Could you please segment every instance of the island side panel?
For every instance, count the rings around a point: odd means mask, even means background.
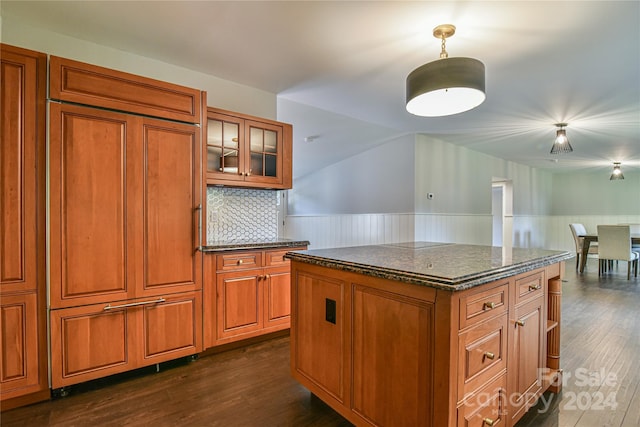
[[[364,419],[378,425],[398,425],[417,426],[432,418],[433,370],[434,307],[432,302],[406,297],[396,293],[380,290],[364,284],[352,284],[352,304],[353,385],[353,411]]]
[[[297,262],[291,261],[291,331],[290,335],[291,367],[292,376],[314,394],[346,418],[350,419],[352,415],[349,410],[350,384],[348,377],[351,351],[348,330],[349,332],[351,320],[345,308],[350,304],[350,295],[346,292],[347,286],[345,281],[328,274],[329,269]]]
[[[435,423],[433,413],[436,406],[447,406],[448,397],[449,327],[442,335],[442,355],[436,347],[436,289],[414,285],[292,261],[292,293],[291,370],[293,377],[326,403],[356,425],[389,425],[405,419],[403,425],[432,426],[448,425],[448,416]],[[336,328],[327,320],[326,299],[336,298]],[[434,388],[436,374],[440,377],[439,384],[443,384],[443,390]],[[435,359],[446,361],[442,369],[435,368]],[[327,371],[340,372],[340,379],[329,375]],[[329,330],[329,339],[322,334]],[[449,324],[450,312],[444,323]]]

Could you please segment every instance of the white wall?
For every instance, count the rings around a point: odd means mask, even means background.
[[[284,230],[285,237],[310,240],[310,249],[419,240],[490,245],[492,241],[491,186],[492,176],[511,180],[513,185],[513,246],[575,251],[575,246],[567,224],[574,222],[584,223],[588,231],[596,231],[597,224],[640,223],[640,182],[637,174],[625,173],[625,181],[612,182],[599,174],[554,174],[492,157],[440,141],[416,135],[415,152],[415,210],[398,213],[364,212],[287,215]],[[330,168],[332,179],[338,183],[342,177],[349,175],[349,169],[383,161],[389,147],[382,146],[363,155],[355,156]],[[339,198],[340,186],[335,186],[325,195],[318,195],[318,200],[328,197]],[[381,197],[379,192],[371,191],[366,193],[373,199]],[[317,192],[321,192],[324,185],[316,181]],[[434,199],[428,200],[425,195],[429,192],[434,192]],[[299,186],[294,181],[294,193]],[[403,187],[397,187],[398,192],[404,192]],[[326,172],[320,171],[316,176],[322,176]],[[378,154],[379,160],[370,158]]]
[[[288,215],[347,214],[356,214],[405,213],[414,211],[413,203],[415,166],[414,157],[414,136],[404,136],[365,151],[295,180],[293,187],[288,196]]]
[[[552,177],[549,172],[540,171],[420,135],[390,142],[325,168],[294,183],[294,188],[289,193],[288,214],[284,229],[285,237],[310,240],[310,249],[417,240],[492,245],[492,179],[497,176],[513,181],[513,211],[521,213],[513,222],[513,247],[546,247],[544,219],[550,212]],[[400,145],[405,151],[403,156],[411,158],[415,168],[384,174],[371,166],[383,167]],[[354,170],[372,178],[368,185],[361,183],[352,188],[348,183],[353,177]],[[375,183],[388,185],[390,181],[393,186],[382,191]],[[426,198],[428,192],[435,193],[432,201]],[[405,198],[414,189],[412,202]],[[361,210],[363,206],[377,211]],[[402,209],[385,211],[395,206]],[[395,228],[388,224],[401,224]],[[400,202],[389,203],[399,198]]]
[[[199,89],[207,92],[208,105],[276,120],[276,95],[209,75],[120,50],[115,49],[34,27],[16,21],[11,17],[1,16],[1,39],[3,43],[84,62]]]
[[[640,172],[625,172],[623,167],[624,180],[609,180],[610,172],[582,173],[584,172],[554,174],[553,181],[552,215],[640,215]]]

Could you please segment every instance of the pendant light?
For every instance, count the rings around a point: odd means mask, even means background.
[[[621,163],[619,162],[614,162],[613,165],[613,171],[610,177],[610,180],[622,180],[625,178],[624,177],[621,170]]]
[[[436,27],[433,31],[434,37],[441,39],[441,48],[440,59],[423,65],[411,72],[406,79],[406,108],[409,113],[420,116],[429,117],[445,116],[461,113],[475,108],[485,100],[485,68],[483,63],[476,59],[463,57],[449,58],[446,49],[446,39],[454,34],[456,29],[455,25],[445,24]]]
[[[573,150],[566,135],[566,129],[564,129],[567,125],[567,123],[558,123],[554,125],[558,128],[556,132],[556,137],[550,151],[551,154],[556,154],[572,152]]]

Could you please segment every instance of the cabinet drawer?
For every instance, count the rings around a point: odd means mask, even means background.
[[[278,250],[269,250],[264,252],[265,260],[265,266],[276,266],[289,265],[290,261],[284,258],[285,254],[292,251],[305,250],[305,247],[299,247],[297,248],[290,248]]]
[[[506,312],[503,316],[491,319],[476,326],[459,335],[458,342],[458,401],[462,400],[469,394],[475,391],[489,380],[506,369],[507,343],[507,316]]]
[[[471,396],[458,408],[457,423],[457,427],[486,427],[487,425],[498,426],[504,426],[506,423],[506,405],[507,401],[506,382],[506,375],[503,375],[492,381],[477,393]]]
[[[459,325],[460,330],[479,323],[489,318],[506,313],[508,304],[508,282],[504,282],[503,284],[489,289],[466,293],[460,296]]]
[[[515,285],[516,299],[515,304],[541,296],[544,292],[544,271],[538,271],[536,273],[516,279],[516,287]]]
[[[262,252],[258,251],[253,252],[234,252],[217,256],[217,271],[228,271],[246,269],[251,268],[262,267]]]

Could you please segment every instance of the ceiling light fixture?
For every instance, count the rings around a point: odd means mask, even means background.
[[[554,125],[559,128],[556,132],[556,137],[551,149],[550,154],[556,154],[572,152],[573,150],[566,135],[566,129],[564,129],[567,125],[567,123],[558,123]]]
[[[449,24],[436,26],[433,31],[434,37],[441,39],[441,48],[440,59],[423,65],[411,72],[406,79],[406,108],[408,112],[415,115],[429,117],[445,116],[461,113],[475,108],[485,100],[485,68],[483,63],[476,59],[463,57],[449,58],[446,51],[445,40],[455,34],[456,26]]]
[[[614,162],[613,165],[613,171],[610,177],[610,180],[623,180],[624,176],[621,170],[621,163],[619,162]]]

